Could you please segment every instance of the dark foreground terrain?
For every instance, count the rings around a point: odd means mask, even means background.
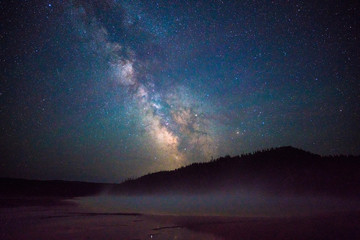
[[[219,158],[208,163],[197,163],[172,171],[158,172],[118,184],[111,184],[59,181],[46,181],[0,178],[0,239],[37,239],[185,239],[209,240],[217,239],[360,239],[360,158],[351,156],[336,156],[324,157],[290,147],[283,147],[240,156]]]

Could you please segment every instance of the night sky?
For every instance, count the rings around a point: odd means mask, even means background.
[[[266,148],[290,145],[320,154],[360,154],[360,15],[359,1],[225,1],[217,0],[191,1],[183,0],[161,1],[134,0],[54,1],[23,1],[1,1],[1,42],[0,123],[1,135],[0,176],[42,179],[56,179],[119,182],[128,177],[133,177],[155,171],[173,169],[194,162],[205,161],[225,155],[236,155]]]

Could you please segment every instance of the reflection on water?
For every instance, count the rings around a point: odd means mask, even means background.
[[[202,195],[173,195],[151,196],[124,196],[104,195],[82,198],[75,200],[81,205],[94,211],[119,212],[138,212],[148,214],[164,214],[187,215],[198,215],[253,216],[273,216],[312,215],[316,213],[340,211],[351,211],[360,209],[360,205],[358,201],[323,197],[286,197],[266,196],[255,193],[222,194]]]

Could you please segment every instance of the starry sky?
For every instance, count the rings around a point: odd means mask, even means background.
[[[0,1],[1,25],[0,140],[0,177],[12,177],[117,182],[154,171],[173,169],[194,162],[205,161],[225,155],[236,155],[266,148],[290,145],[320,154],[360,154],[360,87],[359,18],[360,4],[356,1],[269,1],[173,0],[169,1],[125,0],[104,0],[12,1]]]

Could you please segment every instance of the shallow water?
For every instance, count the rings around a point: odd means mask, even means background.
[[[196,196],[148,197],[128,197],[100,196],[71,200],[79,205],[70,204],[58,206],[24,207],[0,208],[0,240],[10,240],[87,239],[91,240],[110,239],[133,240],[138,239],[217,240],[227,240],[250,239],[257,240],[272,239],[291,239],[295,240],[320,239],[360,239],[360,212],[352,211],[337,213],[329,211],[328,206],[341,206],[345,202],[320,200],[294,201],[285,200],[278,202],[274,200],[276,204],[287,202],[291,208],[297,207],[304,209],[299,203],[305,204],[309,209],[321,208],[319,204],[324,204],[323,210],[328,210],[327,214],[303,217],[253,217],[205,216],[193,216],[197,215],[212,215],[217,212],[228,212],[232,209],[236,209],[237,205],[229,206],[215,196],[210,199],[203,199],[204,196]],[[247,211],[254,215],[255,206],[265,202],[270,206],[271,201],[267,199],[252,202],[254,208]],[[160,215],[168,213],[182,212],[178,215]],[[245,199],[250,199],[248,195],[241,203],[246,208]],[[156,214],[154,215],[135,213],[141,212]],[[282,212],[288,212],[286,205]],[[233,198],[232,203],[238,203]],[[265,208],[259,208],[258,213]],[[311,202],[313,207],[308,206]]]
[[[177,239],[181,240],[194,239],[200,240],[205,239],[213,240],[217,239],[221,239],[210,234],[192,231],[183,227],[174,226],[174,223],[165,222],[161,223],[154,217],[143,215],[129,215],[101,213],[96,214],[87,212],[83,212],[86,208],[82,208],[69,207],[65,208],[61,207],[19,207],[21,208],[0,209],[0,239],[5,240],[20,240],[24,239],[31,240],[46,240],[51,239],[55,240],[74,239],[86,239],[90,240],[94,239],[157,239],[161,240],[170,239]]]
[[[273,197],[255,194],[199,195],[127,196],[118,196],[104,195],[66,200],[70,204],[40,206],[16,207],[6,207],[0,208],[0,240],[10,240],[87,239],[91,240],[100,239],[117,239],[126,240],[145,239],[212,240],[257,239],[360,239],[360,210],[358,201],[320,197]]]

